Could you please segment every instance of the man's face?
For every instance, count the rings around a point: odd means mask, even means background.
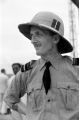
[[[30,32],[31,36],[31,41],[34,46],[36,50],[36,54],[42,56],[46,56],[44,55],[50,54],[48,53],[52,50],[53,44],[52,40],[53,42],[52,37],[52,35],[51,37],[48,31],[46,31],[42,30],[36,27],[32,27]]]
[[[13,67],[12,68],[15,75],[17,74],[18,71],[19,73],[20,67],[17,65],[13,65]]]

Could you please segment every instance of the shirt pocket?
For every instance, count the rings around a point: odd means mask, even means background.
[[[31,107],[29,108],[33,111],[31,112],[37,113],[41,111],[43,107],[45,102],[44,98],[45,94],[44,90],[40,89],[32,89],[32,91],[28,93],[27,94],[27,104]]]
[[[79,104],[79,84],[78,83],[68,82],[59,82],[57,85],[57,87],[59,90],[61,98],[63,101],[64,105],[67,111],[68,110],[75,110]]]

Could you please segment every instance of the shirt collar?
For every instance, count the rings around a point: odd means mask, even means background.
[[[44,66],[46,62],[45,60],[41,58],[39,61],[39,69],[41,70]]]
[[[50,61],[53,67],[54,68],[58,70],[59,68],[59,66],[62,61],[62,56],[60,55],[56,58],[52,57],[51,56]],[[42,58],[40,59],[39,60],[39,69],[41,70],[44,66],[47,61]]]

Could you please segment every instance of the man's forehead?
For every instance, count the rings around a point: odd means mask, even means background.
[[[46,33],[44,32],[48,32],[48,30],[44,28],[42,28],[38,26],[32,26],[30,32],[30,33],[38,31],[41,32]]]
[[[16,64],[11,67],[15,68],[20,67],[18,66],[20,65]]]
[[[44,29],[34,26],[32,26],[30,31],[42,31]]]

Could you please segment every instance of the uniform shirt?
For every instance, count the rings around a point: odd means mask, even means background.
[[[29,70],[25,72],[19,72],[15,77],[9,89],[6,94],[5,99],[5,100],[10,107],[12,107],[12,105],[17,103],[20,101],[20,97],[22,97],[26,92],[27,94],[27,104],[26,109],[27,107],[26,119],[29,120],[73,120],[73,117],[79,117],[79,81],[77,73],[75,69],[69,61],[63,57],[61,59],[53,60],[51,62],[52,66],[50,67],[51,81],[51,88],[46,96],[45,91],[43,84],[42,79],[45,68],[45,66],[44,66],[46,61],[42,59],[42,58],[38,60],[32,65],[32,69]]]
[[[15,77],[15,75],[12,75],[8,80],[8,88],[10,86],[12,81]]]
[[[7,90],[8,84],[8,76],[2,73],[0,75],[0,93],[5,93],[6,88]]]

